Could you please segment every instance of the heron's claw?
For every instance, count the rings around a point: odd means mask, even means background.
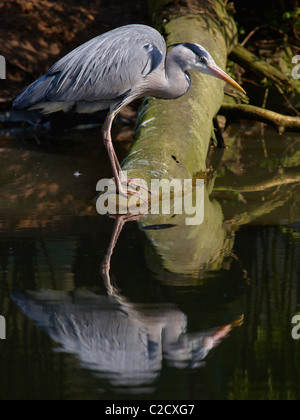
[[[120,195],[125,198],[128,199],[128,196],[134,196],[140,200],[141,202],[149,204],[149,199],[146,199],[140,191],[136,190],[132,190],[129,188],[124,188],[122,183],[120,188],[119,186],[118,192],[119,194]]]
[[[127,180],[129,186],[131,185],[135,187],[138,187],[146,191],[150,195],[152,195],[152,191],[146,186],[142,184],[139,184],[140,179],[136,178],[137,179],[131,179]]]
[[[128,195],[135,196],[141,200],[141,202],[145,203],[149,203],[149,195],[153,195],[152,194],[151,190],[147,186],[143,184],[140,179],[132,179],[122,178],[122,176],[121,175],[119,182],[119,186],[118,190],[119,194],[128,199]],[[147,198],[145,198],[145,194],[142,194],[141,190],[143,190],[147,192]],[[138,188],[140,189],[133,189],[133,187]]]
[[[134,187],[139,188],[146,191],[148,194],[152,195],[152,194],[151,190],[147,186],[143,184],[140,179],[136,178],[130,179],[120,177],[120,183],[123,185],[127,185],[130,189],[130,187]],[[137,191],[135,192],[139,193],[139,191]],[[136,190],[132,190],[134,191]]]

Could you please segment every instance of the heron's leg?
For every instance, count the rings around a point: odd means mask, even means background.
[[[120,178],[121,167],[117,158],[113,145],[111,135],[111,130],[113,121],[115,117],[115,113],[110,113],[106,119],[105,123],[104,123],[102,131],[103,137],[103,141],[108,153],[110,161],[112,167],[113,175],[115,180],[117,191],[120,195],[120,193],[125,193],[123,190],[122,184]]]
[[[145,190],[151,195],[152,193],[150,189],[145,187],[144,186],[139,184],[140,179],[127,179],[123,176],[123,172],[117,157],[115,150],[114,149],[114,153],[115,161],[118,171],[120,175],[120,180],[121,184],[125,185],[125,184],[129,185],[129,184],[133,187],[137,187],[141,188]],[[130,194],[130,191],[129,192]]]
[[[117,168],[119,173],[123,172],[122,171],[119,161],[116,154],[115,149],[114,152],[114,157]]]
[[[121,217],[122,216],[117,216],[116,218],[112,236],[110,244],[105,257],[101,265],[101,272],[107,291],[109,295],[113,296],[116,292],[115,288],[112,286],[111,281],[110,274],[111,260],[115,246],[116,246],[118,239],[126,221],[126,220]]]
[[[114,150],[115,155],[115,159],[116,165],[118,169],[120,177],[120,181],[122,185],[126,185],[127,184],[128,186],[137,187],[147,191],[148,194],[152,195],[152,191],[150,189],[139,183],[140,179],[136,178],[132,178],[128,179],[123,176],[123,172],[115,152]],[[128,193],[132,195],[137,194],[139,195],[138,191],[134,192],[135,191],[128,190]],[[141,197],[141,198],[144,202],[148,201]]]
[[[127,194],[132,195],[136,195],[140,196],[141,200],[147,202],[138,191],[133,191],[128,189],[125,192],[124,185],[131,183],[133,186],[137,186],[145,189],[145,187],[139,185],[136,180],[126,179],[124,176],[113,145],[111,135],[111,130],[113,121],[117,113],[111,112],[108,116],[103,126],[102,132],[104,144],[107,150],[110,160],[116,185],[117,191],[118,193],[127,197]],[[149,193],[150,193],[150,190],[146,189]]]
[[[107,253],[101,265],[101,269],[100,271],[104,281],[108,294],[115,297],[118,295],[118,291],[114,288],[111,282],[110,274],[111,262],[112,256],[120,235],[126,222],[137,221],[141,218],[141,215],[134,216],[132,215],[117,215],[110,217],[115,219],[115,223],[110,243],[108,248]]]

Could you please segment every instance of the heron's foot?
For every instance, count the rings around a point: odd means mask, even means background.
[[[122,177],[122,173],[121,171],[119,180],[117,180],[117,187],[118,193],[122,196],[126,198],[128,198],[128,196],[134,196],[139,199],[144,203],[149,203],[149,194],[151,197],[151,190],[150,190],[145,182],[139,179],[128,179],[124,177]]]
[[[134,185],[131,184],[131,185],[124,186],[124,184],[120,184],[117,189],[119,195],[127,199],[129,199],[130,196],[134,196],[144,204],[149,204],[149,196],[147,193],[147,199],[144,192],[144,195],[140,190],[129,188]]]
[[[142,190],[146,191],[148,195],[152,195],[152,192],[144,181],[139,180],[141,179],[134,178],[133,179],[129,179],[127,180],[127,184],[129,187],[133,186],[131,187],[139,188],[138,192],[140,192]]]
[[[124,215],[109,215],[108,217],[111,219],[118,220],[123,224],[124,224],[128,222],[132,222],[139,221],[143,215],[139,214],[137,215],[131,214],[128,214]],[[105,263],[104,261],[103,266]]]

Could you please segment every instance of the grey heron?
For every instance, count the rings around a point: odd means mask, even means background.
[[[114,119],[121,109],[136,99],[148,96],[164,99],[175,99],[184,95],[189,89],[191,85],[191,79],[188,70],[194,70],[223,80],[239,90],[245,93],[239,84],[217,66],[211,55],[201,45],[193,43],[184,43],[173,45],[171,50],[167,53],[166,42],[159,32],[153,28],[143,25],[127,25],[101,35],[80,46],[53,65],[47,73],[24,90],[15,99],[13,105],[15,109],[29,109],[40,110],[44,113],[73,110],[79,113],[91,113],[102,110],[109,110],[102,132],[105,146],[108,152],[118,193],[125,193],[121,167],[112,144],[111,130]]]

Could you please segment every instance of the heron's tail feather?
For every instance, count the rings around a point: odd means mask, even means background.
[[[55,113],[60,111],[67,112],[73,109],[76,103],[72,102],[40,102],[30,107],[27,109],[34,110],[40,110],[44,114],[48,114]]]
[[[43,76],[25,89],[16,97],[13,103],[13,107],[17,109],[24,109],[29,108],[35,104],[49,100],[47,93],[53,82],[53,78],[51,77]]]
[[[18,109],[40,109],[44,113],[52,113],[60,111],[66,112],[70,110],[74,107],[74,102],[54,101],[51,97],[48,92],[51,92],[54,84],[55,84],[55,76],[50,76],[44,75],[21,92],[15,99],[13,103],[13,108]]]
[[[81,113],[90,113],[97,112],[101,110],[109,110],[111,106],[116,101],[110,100],[88,101],[80,100],[71,101],[56,92],[57,77],[49,75],[45,75],[22,91],[15,99],[13,103],[13,108],[18,109],[40,110],[45,114],[55,113],[60,111],[67,112],[72,110]]]

